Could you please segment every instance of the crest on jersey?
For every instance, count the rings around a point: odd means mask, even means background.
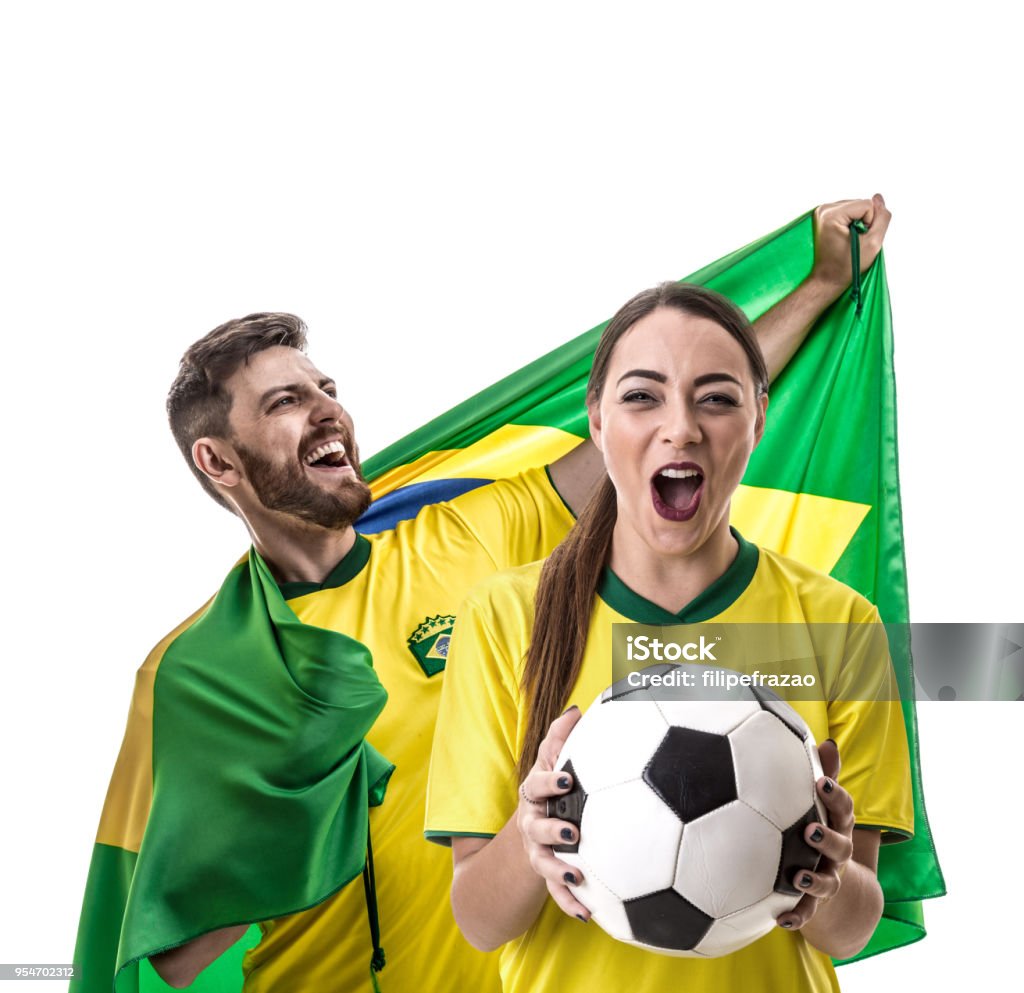
[[[451,635],[455,620],[455,615],[440,615],[426,618],[415,630],[407,641],[410,650],[427,676],[433,676],[444,669],[448,653]]]

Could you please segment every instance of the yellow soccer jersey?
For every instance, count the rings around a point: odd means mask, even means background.
[[[520,687],[522,667],[533,624],[533,601],[542,563],[535,563],[489,579],[477,587],[461,607],[435,737],[427,804],[426,836],[442,843],[457,835],[493,836],[507,823],[517,807],[515,766],[525,734],[527,713]],[[583,924],[567,916],[549,899],[528,932],[500,949],[504,993],[549,990],[565,993],[622,990],[638,993],[684,990],[688,993],[823,991],[838,989],[830,958],[809,945],[802,935],[777,928],[747,948],[721,958],[704,960],[663,956],[612,940],[593,923]],[[711,621],[722,623],[850,624],[854,631],[879,619],[874,607],[851,589],[798,563],[740,540],[740,553],[726,574],[676,616],[638,596],[607,569],[595,601],[581,672],[568,701],[585,709],[610,682],[613,623],[675,624]],[[913,815],[906,739],[898,700],[856,701],[792,701],[818,739],[835,738],[843,763],[840,782],[853,795],[857,824],[881,828],[892,841],[913,833]],[[846,658],[818,658],[821,683],[834,688],[846,669],[859,661],[847,651]]]
[[[425,507],[418,516],[378,535],[357,538],[356,545],[322,585],[286,584],[281,588],[298,618],[309,624],[339,630],[365,644],[390,699],[368,738],[396,767],[383,805],[371,809],[371,831],[381,932],[387,963],[378,980],[384,993],[498,990],[497,957],[476,952],[458,933],[449,907],[450,853],[423,841],[424,800],[430,751],[450,633],[458,605],[472,586],[496,571],[546,555],[564,536],[574,520],[541,468],[475,489],[445,503]],[[263,940],[245,957],[246,993],[370,991],[371,942],[362,883],[356,881],[311,910],[263,924]]]

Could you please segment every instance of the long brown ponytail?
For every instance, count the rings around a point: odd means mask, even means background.
[[[609,553],[617,514],[616,493],[606,474],[583,512],[568,535],[544,564],[535,597],[535,619],[521,684],[530,709],[523,747],[516,770],[520,780],[525,778],[536,759],[539,747],[551,722],[563,711],[581,670],[594,599]],[[764,359],[753,330],[742,311],[724,297],[706,288],[680,283],[665,283],[632,297],[611,319],[597,346],[587,388],[587,403],[599,402],[616,342],[640,319],[662,305],[714,321],[736,339],[748,357],[758,396],[767,393],[768,377]]]
[[[601,574],[608,557],[616,514],[616,493],[610,480],[606,475],[568,535],[544,563],[535,598],[535,620],[523,677],[523,686],[530,710],[523,750],[520,756],[517,771],[521,780],[529,772],[549,724],[562,712],[581,668],[593,601]]]

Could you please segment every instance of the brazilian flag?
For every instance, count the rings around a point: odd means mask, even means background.
[[[138,672],[126,733],[107,795],[90,867],[74,961],[79,968],[71,990],[109,991],[168,990],[146,958],[215,929],[281,916],[317,904],[362,873],[367,849],[368,806],[381,803],[393,767],[363,739],[388,699],[365,646],[345,635],[301,623],[285,601],[264,561],[253,551],[231,571],[215,598],[157,645]],[[216,990],[239,989],[241,947],[216,962],[193,988]]]
[[[82,973],[71,989],[85,991],[126,991],[166,990],[144,957],[213,928],[279,916],[310,906],[355,877],[363,866],[366,804],[380,802],[391,766],[361,741],[385,698],[363,647],[341,635],[301,625],[283,602],[263,564],[253,554],[235,567],[218,596],[160,644],[140,671],[126,737],[102,818],[89,877],[75,959]],[[892,328],[883,260],[880,256],[861,282],[857,301],[845,295],[826,312],[771,389],[768,426],[732,505],[732,522],[751,540],[831,574],[875,602],[891,633],[909,620],[898,474]],[[602,324],[575,338],[395,443],[364,464],[376,500],[358,526],[364,533],[386,530],[425,506],[565,454],[587,435],[584,389]],[[889,644],[901,690],[912,765],[916,833],[912,840],[882,847],[878,870],[886,901],[882,921],[860,959],[920,939],[925,934],[921,901],[945,893],[922,797],[909,640]],[[812,269],[814,222],[809,214],[686,278],[727,295],[754,321],[796,288]],[[255,929],[198,978],[193,990],[238,990],[241,953],[259,934]],[[282,769],[281,744],[302,730],[301,745]],[[189,910],[195,890],[205,894],[202,915]],[[342,684],[355,695],[342,707]]]

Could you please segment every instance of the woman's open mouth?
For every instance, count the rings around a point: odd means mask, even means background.
[[[693,463],[671,463],[659,469],[651,481],[651,492],[655,511],[664,519],[672,521],[686,521],[693,517],[698,510],[703,490],[704,476],[700,467]]]

